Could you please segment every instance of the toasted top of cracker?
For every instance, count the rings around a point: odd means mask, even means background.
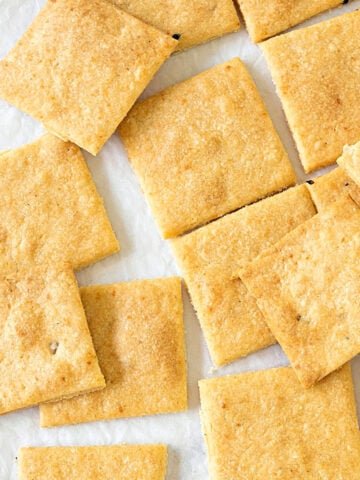
[[[48,131],[54,133],[64,140],[70,140],[95,155],[115,130],[158,69],[177,46],[177,41],[103,0],[58,0],[48,2],[19,41],[0,63],[0,96],[4,99],[40,121]]]

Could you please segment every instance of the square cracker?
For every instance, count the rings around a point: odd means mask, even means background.
[[[251,263],[244,268],[240,276],[250,292],[255,298],[271,330],[287,355],[300,381],[305,387],[309,387],[342,365],[360,352],[360,208],[350,197],[346,196],[283,237],[277,244],[265,251]]]
[[[287,156],[252,80],[240,59],[235,58],[161,92],[157,95],[135,105],[119,129],[133,167],[138,177],[162,234],[165,238],[174,237],[265,196],[295,183],[295,175]]]
[[[257,0],[237,0],[245,20],[248,31],[253,42],[258,42],[275,35],[314,16],[319,13],[344,3],[343,0],[315,0],[267,0],[266,2]]]
[[[55,133],[62,139],[72,141],[91,153],[96,154],[111,135],[161,65],[176,47],[177,42],[158,30],[129,15],[120,9],[102,0],[49,0],[20,40],[0,64],[0,96],[7,101],[40,121],[48,131]]]
[[[105,377],[107,385],[104,390],[87,395],[77,397],[64,402],[43,404],[40,408],[41,426],[45,427],[116,418],[181,411],[187,409],[187,389],[183,321],[182,316],[181,283],[178,277],[165,279],[142,281],[111,285],[86,287],[81,289],[81,295],[100,365]]]
[[[203,430],[207,445],[211,480],[263,480],[268,479],[291,480],[338,479],[355,480],[359,479],[360,463],[360,441],[350,367],[346,366],[309,390],[303,390],[291,368],[274,369],[200,381],[201,411]]]
[[[238,276],[239,269],[265,249],[281,239],[281,237],[316,213],[309,194],[305,186],[299,186],[237,211],[211,223],[185,236],[175,239],[171,243],[177,262],[183,274],[206,339],[213,362],[217,367],[274,343],[275,339],[268,328],[254,298],[249,293]]]
[[[322,212],[327,208],[329,204],[338,200],[345,195],[349,195],[358,203],[360,203],[360,189],[346,173],[343,168],[337,168],[328,173],[307,182],[306,183],[318,212]]]
[[[43,266],[39,267],[26,265],[20,270],[0,274],[0,414],[38,404],[46,401],[58,399],[105,387],[105,382],[98,364],[81,301],[77,284],[70,267]]]
[[[360,70],[360,37],[358,33],[360,29],[360,11],[355,11],[327,21],[274,38],[263,43],[262,48],[269,64],[272,75],[299,152],[306,173],[333,163],[341,155],[344,144],[354,144],[360,137]]]
[[[66,143],[48,133],[32,143],[16,149],[4,152],[0,157],[0,195],[2,199],[0,210],[0,266],[2,271],[13,270],[12,264],[43,263],[61,264],[68,261],[75,270],[118,251],[119,247],[104,208],[103,203],[97,192],[89,171],[78,147],[70,143]]]
[[[181,50],[192,47],[228,33],[233,32],[240,29],[240,24],[238,16],[232,0],[159,0],[156,2],[150,2],[147,0],[111,0],[114,4],[143,21],[150,24],[171,36],[176,35],[181,35],[176,50]]]
[[[166,445],[115,445],[110,446],[64,447],[33,447],[21,448],[19,452],[19,480],[109,480],[119,479],[124,480],[164,480],[166,471],[167,455]]]

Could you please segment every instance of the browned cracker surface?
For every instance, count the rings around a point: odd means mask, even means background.
[[[244,205],[295,183],[295,177],[292,167],[253,82],[241,61],[235,58],[165,90],[135,106],[121,125],[119,131],[128,153],[130,162],[136,173],[163,236],[167,238],[176,236]]]
[[[240,23],[232,0],[158,0],[154,3],[147,0],[110,0],[115,4],[126,11],[130,14],[156,27],[169,35],[181,35],[176,50],[182,50],[205,42],[212,39],[237,30],[240,28]]]
[[[121,480],[165,480],[167,457],[166,445],[116,445],[111,446],[69,447],[33,447],[21,448],[19,454],[19,480]]]
[[[360,29],[360,11],[355,11],[303,29],[297,30],[264,42],[262,46],[297,146],[304,169],[308,172],[334,163],[341,154],[344,145],[354,143],[360,139],[360,90],[358,86],[360,82],[360,37],[358,33]]]
[[[62,139],[72,141],[95,155],[111,135],[161,65],[176,47],[177,42],[158,30],[129,15],[120,9],[102,0],[49,0],[20,40],[0,63],[0,97],[39,120],[47,130],[56,134]]]
[[[284,235],[316,213],[309,194],[304,185],[291,189],[230,214],[180,238],[174,239],[171,243],[177,262],[183,274],[202,327],[213,361],[217,367],[271,344],[275,341],[266,324],[254,298],[250,295],[238,276],[239,269],[262,251],[276,242]]]
[[[358,480],[360,470],[360,441],[350,367],[346,366],[339,371],[334,373],[314,387],[305,391],[290,368],[274,369],[200,381],[201,409],[202,424],[208,451],[210,475],[211,480],[274,480],[311,480],[320,479],[333,480],[337,479]]]
[[[265,1],[257,0],[237,0],[244,18],[251,38],[254,42],[258,42],[267,38],[275,35],[317,14],[326,10],[337,6],[344,2],[340,0],[269,0]]]
[[[360,352],[360,208],[350,197],[346,196],[283,237],[278,243],[261,254],[241,272],[241,278],[257,302],[271,330],[287,355],[302,384],[308,387],[338,368]]]
[[[115,418],[180,411],[187,409],[187,391],[181,287],[179,277],[155,280],[139,281],[120,284],[81,288],[81,295],[100,365],[105,377],[107,386],[104,390],[88,395],[80,396],[63,402],[42,404],[40,409],[42,426],[51,426]]]

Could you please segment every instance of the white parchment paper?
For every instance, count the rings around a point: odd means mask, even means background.
[[[16,456],[20,446],[47,446],[92,445],[126,443],[166,443],[169,447],[168,480],[208,480],[206,453],[199,422],[199,398],[197,382],[202,378],[284,365],[288,363],[280,347],[274,346],[213,372],[212,367],[197,319],[184,290],[185,320],[189,382],[189,411],[185,413],[116,420],[49,429],[40,429],[38,408],[28,409],[0,417],[0,480],[16,480]],[[78,273],[77,277],[81,285],[117,282],[174,275],[179,273],[167,243],[161,239],[119,139],[114,135],[96,158],[84,153],[99,192],[103,196],[109,217],[121,245],[121,252]],[[237,55],[244,61],[255,81],[296,170],[299,183],[307,178],[302,170],[294,144],[264,60],[258,47],[252,44],[244,28],[241,32],[229,35],[172,57],[162,68],[142,96],[146,97]],[[2,58],[22,34],[45,2],[44,0],[0,0],[0,58]],[[37,122],[4,102],[0,101],[0,150],[16,147],[34,140],[44,131]],[[310,20],[302,25],[309,25],[360,7],[360,0],[354,0],[348,4]],[[360,361],[356,358],[353,362],[353,371],[358,400],[360,405]]]

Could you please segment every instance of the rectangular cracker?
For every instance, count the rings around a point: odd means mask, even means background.
[[[343,0],[281,0],[269,0],[265,1],[253,0],[237,0],[242,13],[244,17],[249,34],[253,42],[258,42],[282,32],[293,26],[298,24],[324,11],[344,3]]]
[[[1,379],[0,390],[0,414],[35,405],[39,403],[62,398],[105,387],[105,382],[99,367],[82,305],[76,280],[70,268],[46,265],[39,267],[26,265],[20,270],[0,274],[0,375]]]
[[[297,30],[264,42],[262,48],[270,67],[271,73],[297,146],[304,169],[309,172],[334,163],[341,154],[344,145],[354,143],[360,139],[360,74],[358,59],[360,48],[360,11],[355,11],[303,29]]]
[[[48,133],[32,143],[16,149],[5,152],[0,156],[0,194],[2,201],[0,208],[0,266],[3,271],[13,270],[12,264],[34,263],[53,264],[68,262],[76,269],[83,267],[119,250],[119,246],[106,213],[102,200],[98,194],[85,161],[78,147],[70,143],[66,143]]]
[[[165,445],[116,445],[110,446],[64,447],[33,447],[21,448],[19,452],[19,480],[48,480],[52,479],[61,480],[112,480],[116,479],[127,480],[165,480],[167,457],[167,450]]]
[[[43,404],[40,409],[41,426],[45,427],[108,419],[182,411],[187,409],[187,389],[183,321],[182,316],[181,285],[179,277],[165,279],[142,281],[111,285],[87,287],[81,289],[81,295],[100,365],[105,377],[107,385],[104,390],[57,403]]]
[[[332,374],[312,389],[304,390],[297,380],[291,368],[274,369],[229,376],[200,381],[201,411],[202,424],[208,452],[210,476],[212,480],[240,480],[244,479],[259,480],[269,479],[296,480],[335,479],[358,480],[360,468],[360,445],[353,386],[350,367],[346,366],[339,371]]]
[[[240,276],[250,292],[255,298],[271,330],[287,355],[300,381],[305,387],[309,387],[342,365],[360,352],[360,266],[358,261],[360,254],[360,208],[350,197],[346,196],[337,202],[330,204],[327,209],[298,227],[244,268]]]
[[[40,121],[48,131],[54,133],[64,140],[69,140],[95,155],[114,131],[159,68],[177,46],[177,41],[103,0],[49,0],[20,40],[0,63],[0,97]]]
[[[268,195],[295,183],[295,174],[269,116],[252,80],[240,59],[235,58],[176,85],[136,105],[118,129],[123,140],[131,162],[162,234],[166,238],[174,237]]]
[[[179,41],[176,50],[183,50],[208,41],[212,39],[240,29],[240,24],[238,16],[232,0],[161,0],[154,3],[147,0],[110,0],[116,5],[130,14],[147,23],[152,25],[165,33],[176,38],[180,35]]]
[[[238,277],[238,271],[242,266],[257,256],[260,252],[278,241],[281,237],[316,213],[309,194],[305,186],[299,186],[237,211],[182,237],[172,240],[171,245],[177,262],[181,270],[190,293],[191,299],[200,321],[213,362],[218,367],[274,343],[275,339],[269,330],[257,305],[255,300]]]

